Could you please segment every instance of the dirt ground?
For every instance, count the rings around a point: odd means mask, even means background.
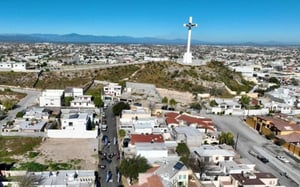
[[[180,92],[172,90],[165,89],[161,88],[156,88],[159,93],[163,99],[163,97],[167,97],[169,100],[173,98],[174,99],[175,99],[177,103],[188,104],[193,102],[193,95],[191,93],[187,92]]]
[[[36,151],[42,153],[35,160],[40,163],[45,163],[46,160],[51,160],[55,162],[62,162],[67,163],[71,160],[79,160],[81,161],[79,165],[81,169],[88,169],[93,170],[97,168],[97,163],[98,161],[97,156],[98,140],[96,139],[52,139],[47,138]]]

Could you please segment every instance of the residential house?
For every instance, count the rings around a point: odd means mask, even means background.
[[[12,171],[5,171],[5,175],[10,176],[17,176],[21,177],[25,175],[32,176],[42,179],[35,183],[35,187],[66,187],[73,186],[94,187],[95,185],[95,171],[91,170],[60,170],[56,171],[44,171],[40,172]],[[3,182],[4,186],[15,186],[15,187],[19,186],[17,181],[11,181],[9,182]]]
[[[53,138],[96,138],[98,134],[97,129],[97,125],[94,130],[92,127],[93,115],[93,113],[82,112],[78,111],[73,111],[65,110],[67,111],[62,110],[61,119],[61,129],[57,130],[58,129],[48,129],[47,132],[47,136]]]
[[[38,119],[48,120],[50,115],[49,112],[49,110],[44,109],[46,108],[37,107],[33,107],[31,108],[27,108],[24,115],[23,114],[23,118],[28,120],[32,119],[36,119],[40,120]]]
[[[171,128],[177,126],[191,126],[196,128],[202,132],[215,132],[216,130],[211,119],[197,116],[194,116],[186,113],[180,114],[176,112],[166,112],[165,114],[167,126]]]
[[[72,97],[83,96],[83,88],[77,88],[71,87],[67,87],[64,91],[64,97]]]
[[[293,121],[289,121],[286,119],[282,119],[278,117],[262,116],[256,116],[252,117],[248,117],[246,118],[246,122],[248,125],[264,135],[268,135],[272,133],[275,135],[286,135],[290,134],[294,132],[300,133],[300,125]]]
[[[152,173],[159,176],[160,176],[163,184],[167,187],[188,187],[189,175],[193,174],[192,173],[192,171],[185,166],[182,162],[178,161],[170,161],[162,164]]]
[[[57,90],[51,89],[47,89],[43,91],[42,92],[40,98],[39,96],[40,107],[61,107],[62,103],[63,96],[64,90]]]
[[[201,147],[195,148],[192,149],[194,155],[200,163],[206,162],[204,163],[218,164],[223,161],[233,160],[234,157],[236,157],[236,153],[232,150],[220,148],[222,147],[219,145],[202,145]]]
[[[235,160],[226,160],[228,161],[223,161],[219,162],[220,167],[224,174],[226,175],[233,174],[250,173],[251,173],[255,171],[255,164],[250,163],[246,164],[244,163],[240,163]]]
[[[0,72],[1,70],[4,71],[26,71],[26,62],[0,62]]]
[[[121,96],[122,92],[122,86],[116,83],[109,83],[109,84],[103,87],[104,95],[117,96],[117,97]]]
[[[285,141],[284,142],[283,147],[285,148],[291,153],[296,156],[300,157],[300,134],[296,132],[291,133],[286,135],[277,135],[275,138],[277,141],[281,139]]]
[[[234,115],[241,114],[239,115],[243,115],[244,111],[243,112],[242,107],[240,103],[237,102],[239,101],[232,99],[215,99],[217,106],[211,108],[211,113],[216,114]]]
[[[75,96],[74,99],[74,100],[71,101],[70,104],[71,107],[84,108],[95,108],[95,105],[93,101],[92,100],[92,96],[90,95],[83,95],[79,96]]]
[[[174,127],[172,130],[172,134],[174,138],[175,138],[178,143],[182,142],[186,143],[189,148],[192,147],[197,147],[201,146],[201,145],[203,141],[203,137],[204,133],[199,131],[199,130],[194,127],[188,126],[180,126],[178,127]]]
[[[22,121],[19,125],[19,132],[25,132],[29,133],[40,132],[44,131],[45,126],[47,123],[46,121],[38,120],[33,120],[29,121]]]

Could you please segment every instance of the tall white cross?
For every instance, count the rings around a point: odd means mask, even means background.
[[[188,33],[187,46],[187,50],[184,55],[183,58],[183,63],[192,63],[192,55],[190,51],[191,37],[191,31],[193,27],[197,27],[197,24],[193,23],[192,22],[192,17],[189,17],[189,23],[183,25],[188,28]]]

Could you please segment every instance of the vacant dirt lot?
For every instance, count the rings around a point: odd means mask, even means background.
[[[97,157],[98,139],[46,139],[36,151],[42,153],[36,158],[36,162],[42,163],[42,164],[46,163],[46,160],[51,160],[54,162],[62,162],[67,163],[71,160],[80,160],[80,169],[96,169],[98,160]]]
[[[188,104],[193,102],[193,95],[191,93],[187,92],[182,92],[171,90],[160,88],[156,88],[159,93],[163,99],[163,97],[167,97],[169,100],[173,98],[174,99],[175,99],[177,103]]]

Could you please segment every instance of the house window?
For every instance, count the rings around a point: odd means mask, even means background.
[[[69,126],[73,126],[73,122],[69,122]]]
[[[186,175],[183,175],[182,178],[185,179],[186,179]]]

